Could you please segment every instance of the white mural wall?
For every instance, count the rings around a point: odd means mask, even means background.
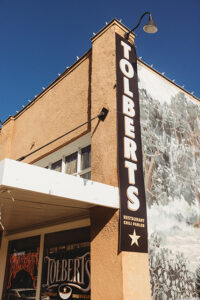
[[[145,177],[145,183],[147,204],[149,247],[149,261],[151,278],[152,298],[156,300],[200,299],[200,104],[178,88],[140,63],[138,63],[138,74],[143,152],[143,158]]]

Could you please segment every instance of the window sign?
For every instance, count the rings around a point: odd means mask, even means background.
[[[90,299],[90,255],[89,234],[89,228],[83,228],[81,229],[66,231],[55,234],[46,235],[45,240],[43,263],[42,283],[41,290],[41,297],[51,297],[48,299]]]
[[[4,288],[4,300],[28,299],[35,299],[36,295],[38,268],[39,252],[40,236],[35,237],[17,240],[9,242],[9,246],[7,266]],[[43,300],[48,300],[48,298],[40,298]]]

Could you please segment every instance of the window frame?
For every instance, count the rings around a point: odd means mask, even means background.
[[[77,169],[75,173],[69,175],[80,177],[85,174],[89,172],[91,172],[91,166],[82,170],[81,171],[82,150],[82,149],[86,148],[91,145],[91,138],[90,134],[87,134],[71,143],[48,155],[42,159],[34,163],[34,165],[35,165],[46,168],[52,170],[52,165],[55,164],[61,160],[62,160],[61,167],[61,173],[65,173],[66,161],[66,157],[67,157],[77,152]]]

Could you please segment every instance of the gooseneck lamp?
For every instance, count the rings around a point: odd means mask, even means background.
[[[155,24],[154,19],[153,21],[152,16],[150,12],[145,12],[140,18],[140,19],[137,25],[131,30],[127,33],[125,34],[125,38],[127,38],[128,39],[131,32],[135,32],[133,31],[138,28],[142,20],[145,15],[149,15],[149,18],[147,23],[143,28],[144,31],[148,33],[156,33],[158,30],[157,26]]]

